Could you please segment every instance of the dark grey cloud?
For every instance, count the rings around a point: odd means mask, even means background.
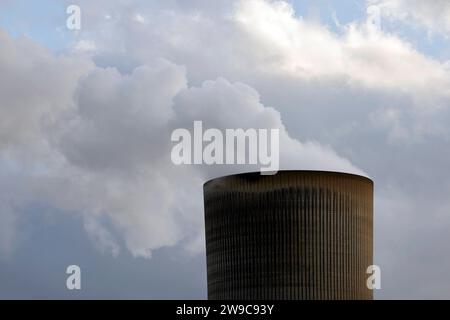
[[[43,206],[31,206],[22,212],[26,218],[22,232],[25,238],[8,257],[0,257],[0,280],[1,286],[0,299],[178,299],[206,299],[206,263],[203,256],[192,256],[177,248],[168,248],[156,251],[152,259],[134,258],[130,254],[125,252],[115,258],[108,253],[100,254],[84,234],[82,221],[75,216],[62,212],[56,212],[51,208]],[[75,263],[81,267],[81,290],[66,290],[66,267]]]

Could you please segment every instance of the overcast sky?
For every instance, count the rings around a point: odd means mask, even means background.
[[[176,128],[191,128],[196,119],[211,128],[280,128],[281,168],[333,170],[369,175],[375,182],[375,261],[382,269],[382,289],[376,292],[376,298],[450,298],[450,20],[450,2],[446,0],[330,0],[310,1],[230,0],[112,1],[0,0],[0,298],[206,298],[206,285],[202,185],[209,178],[255,168],[228,166],[175,166],[170,160],[170,133]],[[70,264],[82,267],[82,291],[67,291],[65,268]],[[68,30],[66,7],[74,3],[81,8],[81,30]]]

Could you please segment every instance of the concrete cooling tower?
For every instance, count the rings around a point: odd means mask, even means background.
[[[252,173],[234,175],[214,179],[204,184],[204,197],[207,265],[208,299],[373,299],[373,293],[366,285],[367,277],[366,270],[373,262],[373,182],[365,177],[346,173],[311,171],[280,171],[277,175],[268,176]]]

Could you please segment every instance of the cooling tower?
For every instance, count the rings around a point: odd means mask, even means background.
[[[366,285],[368,266],[372,265],[373,255],[373,182],[366,177],[345,173],[314,171],[280,171],[277,175],[268,176],[252,173],[234,175],[214,179],[204,184],[204,196],[207,266],[208,299],[373,299],[373,293]]]

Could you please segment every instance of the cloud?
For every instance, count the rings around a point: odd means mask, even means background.
[[[306,169],[338,170],[360,174],[364,174],[361,170],[352,165],[349,161],[340,157],[330,148],[325,147],[314,141],[303,143],[291,137],[283,125],[280,113],[273,108],[264,106],[260,101],[259,93],[247,85],[240,83],[231,83],[225,79],[221,78],[214,81],[206,81],[199,87],[194,87],[184,91],[177,97],[174,109],[176,113],[175,121],[176,127],[190,128],[195,120],[202,120],[205,124],[205,128],[218,128],[222,130],[229,128],[276,128],[280,130],[280,169]],[[217,177],[219,173],[222,175],[245,171],[258,171],[258,167],[244,166],[240,169],[235,166],[207,167],[201,168],[211,172],[208,178]]]
[[[72,57],[56,57],[48,50],[24,37],[14,39],[7,34],[5,30],[0,29],[0,40],[2,47],[0,54],[0,69],[2,76],[0,91],[2,101],[0,108],[2,115],[0,122],[0,147],[5,147],[11,144],[34,143],[39,136],[41,128],[41,121],[51,120],[50,117],[58,113],[62,108],[70,103],[70,97],[80,76],[88,71],[92,66],[92,62]],[[47,81],[40,81],[44,75]],[[25,87],[26,93],[22,94]]]
[[[308,101],[309,97],[315,95],[327,98],[320,91],[342,96],[350,94],[361,98],[360,103],[371,104],[365,100],[368,95],[381,102],[376,96],[390,97],[391,101],[403,100],[401,110],[396,110],[398,120],[388,125],[382,113],[394,110],[389,100],[375,110],[355,106],[351,111],[358,113],[369,113],[372,120],[379,118],[385,130],[391,131],[392,142],[420,141],[425,136],[447,135],[445,128],[445,117],[441,117],[450,96],[449,69],[446,64],[424,55],[403,39],[380,30],[368,29],[365,23],[352,22],[344,26],[339,34],[331,31],[325,26],[297,15],[289,4],[281,1],[252,1],[235,1],[221,14],[208,8],[203,10],[187,2],[181,10],[175,6],[165,10],[154,10],[138,8],[152,25],[147,27],[134,24],[125,14],[119,30],[115,24],[107,26],[111,33],[122,35],[112,42],[101,34],[95,34],[98,51],[94,58],[99,65],[112,65],[129,72],[130,66],[125,66],[122,61],[132,61],[136,65],[145,64],[155,57],[162,57],[186,67],[188,82],[198,86],[205,80],[223,77],[232,82],[243,82],[255,88],[261,96],[262,101],[274,106],[279,110],[291,108],[298,110],[309,109],[308,113],[315,112],[319,107],[307,105],[318,101]],[[342,118],[344,113],[338,109],[350,107],[351,106],[337,106],[331,109],[334,116]],[[315,123],[301,119],[298,127],[308,128]],[[357,124],[355,122],[338,129],[340,133]],[[323,117],[322,121],[328,122],[332,117]],[[88,39],[95,35],[87,34]]]
[[[0,88],[2,98],[0,128],[1,171],[3,184],[5,209],[3,220],[20,229],[16,218],[26,204],[37,202],[50,204],[61,211],[80,214],[89,235],[102,250],[116,254],[123,245],[135,256],[150,257],[152,251],[165,246],[181,246],[193,253],[203,249],[202,229],[201,185],[207,178],[252,168],[242,167],[173,166],[169,159],[171,130],[180,127],[191,128],[194,120],[203,120],[207,127],[275,127],[281,129],[282,163],[285,167],[330,169],[357,172],[363,170],[375,179],[375,254],[387,283],[380,297],[436,297],[445,294],[443,270],[450,267],[450,261],[442,257],[448,243],[449,173],[450,70],[448,66],[422,53],[405,39],[385,31],[368,29],[365,23],[353,22],[342,26],[338,34],[318,22],[304,19],[286,2],[276,1],[222,1],[217,8],[204,1],[174,1],[169,4],[126,2],[120,3],[79,1],[86,20],[76,42],[96,44],[88,56],[80,57],[72,45],[66,55],[56,56],[28,40],[12,38],[1,32],[0,82],[15,90]],[[445,30],[445,3],[408,1],[410,16],[432,30]],[[400,15],[407,1],[379,1],[396,15]],[[410,282],[419,279],[427,284],[413,289]],[[436,16],[434,25],[424,16]],[[132,19],[138,14],[146,25]],[[5,236],[5,247],[13,236]],[[47,82],[35,78],[44,74]]]
[[[71,112],[74,118],[67,121],[61,132],[55,134],[58,138],[57,147],[69,162],[91,181],[84,186],[94,197],[94,203],[88,203],[86,209],[106,214],[124,237],[128,248],[137,256],[150,256],[151,250],[176,244],[185,237],[195,239],[202,236],[202,184],[206,179],[227,173],[250,170],[246,167],[224,166],[220,168],[211,167],[177,168],[170,162],[170,134],[176,128],[192,128],[194,120],[202,120],[206,126],[222,129],[229,128],[278,128],[282,130],[281,136],[282,160],[290,161],[291,167],[312,168],[327,168],[355,172],[362,172],[330,150],[323,148],[317,143],[303,144],[290,138],[284,129],[278,112],[261,104],[256,90],[242,84],[233,84],[224,79],[205,82],[201,87],[187,87],[184,68],[160,60],[152,66],[140,66],[129,75],[122,75],[113,69],[96,69],[80,82],[77,94],[76,109]],[[188,189],[194,192],[192,198],[183,204]]]
[[[378,5],[383,16],[390,19],[408,24],[416,24],[426,29],[432,33],[438,33],[447,37],[448,31],[450,31],[450,3],[445,0],[431,0],[427,1],[413,0],[368,0],[368,4]]]
[[[76,212],[84,219],[85,230],[101,250],[117,255],[122,241],[134,256],[151,257],[152,250],[177,244],[183,240],[188,251],[202,250],[202,184],[206,179],[226,173],[239,172],[251,169],[246,167],[223,166],[217,169],[210,167],[177,167],[170,162],[170,134],[177,127],[191,128],[195,120],[201,120],[208,126],[219,128],[277,128],[281,129],[282,166],[298,168],[324,168],[355,172],[361,172],[348,161],[316,142],[302,143],[290,137],[284,127],[279,113],[261,103],[257,92],[249,86],[239,83],[232,83],[222,78],[205,82],[199,87],[189,87],[185,68],[161,59],[136,68],[129,74],[123,74],[114,68],[100,68],[84,62],[89,67],[74,75],[72,69],[77,60],[67,57],[62,67],[58,69],[59,58],[48,54],[44,65],[35,56],[28,60],[30,66],[23,71],[23,79],[30,79],[36,67],[43,73],[49,76],[49,82],[40,83],[39,96],[34,95],[32,83],[19,90],[20,84],[12,81],[8,85],[18,87],[17,96],[9,98],[21,107],[12,118],[7,111],[11,106],[5,105],[3,120],[9,125],[5,129],[11,136],[5,145],[10,161],[16,168],[13,173],[6,170],[5,176],[13,178],[20,173],[25,189],[19,191],[20,203],[25,204],[37,201],[65,212]],[[20,42],[4,35],[4,40],[19,59],[26,52],[21,52]],[[21,131],[20,122],[29,112],[33,113],[26,132]],[[28,160],[34,168],[27,168],[21,158],[33,148],[37,151]],[[20,144],[25,137],[33,138],[33,144]],[[11,215],[5,209],[2,214],[5,221]],[[55,95],[53,89],[68,85]],[[18,100],[26,98],[27,104]],[[64,67],[69,64],[69,71]]]

